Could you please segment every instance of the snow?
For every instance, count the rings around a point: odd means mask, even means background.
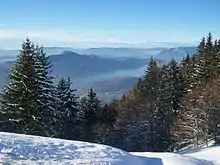
[[[206,143],[208,144],[202,143],[200,144],[198,148],[195,148],[193,144],[191,145],[189,145],[183,148],[178,151],[179,153],[184,154],[195,152],[201,151],[200,150],[205,148],[214,146],[215,145],[215,141],[213,140],[211,140]]]
[[[92,164],[97,165],[102,165],[106,164],[119,165],[123,164],[130,165],[143,165],[143,160],[128,153],[124,151],[108,146],[103,145],[84,142],[76,141],[72,141],[50,138],[41,137],[35,136],[23,135],[8,133],[0,132],[0,164],[15,164],[15,162],[18,164],[32,164],[30,165],[39,164],[66,164],[81,165],[85,164],[88,165]]]
[[[185,155],[193,157],[199,159],[205,159],[214,163],[220,165],[220,146],[212,146],[214,147],[210,147],[201,149],[193,150],[189,152],[184,154]]]
[[[186,156],[178,154],[172,153],[149,153],[151,152],[135,153],[136,152],[132,153],[131,154],[144,158],[146,158],[146,161],[145,161],[147,165],[149,164],[150,165],[185,165],[213,165],[213,163],[205,160],[193,158],[193,157]]]
[[[0,132],[0,164],[29,164],[33,165],[38,164],[54,164],[60,165],[64,164],[79,165],[178,165],[220,165],[220,146],[206,148],[199,150],[194,150],[188,149],[188,151],[180,154],[174,153],[151,153],[147,152],[139,153],[129,153],[112,147],[99,144],[90,143],[86,142],[63,140],[59,139],[35,136],[16,134]]]

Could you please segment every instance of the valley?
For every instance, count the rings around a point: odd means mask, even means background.
[[[131,48],[99,48],[81,49],[77,49],[66,47],[45,47],[45,53],[49,56],[49,60],[53,63],[52,70],[52,74],[55,78],[54,82],[55,81],[63,76],[66,77],[70,77],[73,82],[72,86],[77,89],[77,92],[80,96],[86,94],[89,89],[93,87],[102,101],[109,101],[112,99],[121,97],[125,93],[130,89],[131,89],[138,79],[142,77],[147,66],[148,60],[152,55],[160,65],[162,65],[172,59],[179,61],[188,54],[192,54],[196,51],[196,47],[189,47],[162,48],[148,48],[150,49],[138,48],[133,49]],[[18,52],[18,50],[0,50],[0,87],[3,88],[7,81],[7,74],[12,66]]]

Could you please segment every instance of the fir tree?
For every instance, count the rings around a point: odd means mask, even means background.
[[[43,47],[39,47],[38,44],[35,49],[35,65],[37,76],[37,81],[39,86],[38,89],[38,97],[37,101],[38,101],[40,111],[43,111],[43,119],[42,124],[44,124],[45,130],[45,134],[46,132],[47,136],[55,136],[56,133],[52,126],[53,125],[55,108],[55,91],[53,83],[53,78],[51,75],[51,71],[52,65],[50,61],[49,62],[49,57],[46,57],[46,55],[43,50]],[[47,129],[47,133],[46,131]]]
[[[196,60],[192,61],[194,65],[192,77],[191,86],[195,87],[190,89],[182,104],[180,118],[178,122],[179,124],[179,129],[177,132],[179,139],[180,145],[194,144],[195,148],[199,146],[199,144],[204,143],[208,144],[208,140],[211,138],[216,138],[217,131],[217,127],[219,120],[217,119],[219,115],[218,107],[219,97],[215,94],[218,93],[219,79],[219,65],[218,44],[217,39],[213,44],[211,32],[207,38],[203,38],[201,42],[198,47],[198,50],[196,56]]]
[[[94,141],[94,137],[93,130],[95,125],[100,122],[101,108],[101,103],[99,99],[97,98],[96,93],[92,90],[94,89],[90,89],[86,97],[83,97],[80,102],[79,107],[80,111],[79,113],[81,117],[81,125],[83,132],[82,138],[87,141]]]
[[[37,60],[35,58],[36,54],[34,45],[28,38],[23,44],[20,53],[14,66],[9,74],[9,83],[4,89],[2,95],[2,101],[1,99],[2,107],[1,112],[7,119],[7,125],[10,125],[8,131],[12,132],[30,134],[34,134],[41,135],[45,133],[44,126],[42,123],[43,119],[43,109],[39,109],[39,102],[38,98],[39,94],[39,88],[38,77],[35,65]]]
[[[78,101],[78,97],[76,97],[76,93],[75,95],[76,90],[71,89],[71,81],[69,77],[66,81],[64,78],[61,78],[58,83],[57,88],[56,86],[57,100],[57,105],[56,109],[58,118],[58,123],[55,124],[58,125],[57,130],[57,132],[60,132],[59,137],[69,139],[73,139],[77,137],[78,119]]]
[[[114,146],[114,139],[115,139],[113,134],[115,127],[116,115],[116,108],[113,101],[113,104],[105,104],[102,108],[101,110],[100,121],[96,126],[94,132],[95,130],[95,137],[96,135],[95,142],[98,143],[106,144],[110,145],[113,144]]]
[[[92,90],[94,89],[90,89],[87,95],[85,104],[86,108],[85,112],[84,110],[85,117],[84,115],[87,124],[90,125],[91,125],[95,124],[98,120],[100,115],[101,110],[101,106],[100,102],[101,103],[99,99],[97,98],[96,93]]]
[[[161,77],[161,71],[156,62],[153,58],[151,58],[147,69],[145,73],[145,84],[144,89],[145,97],[149,102],[149,108],[150,112],[148,114],[148,121],[149,125],[148,126],[149,130],[149,134],[151,134],[151,136],[147,139],[149,139],[149,143],[150,145],[148,147],[149,151],[162,151],[166,149],[164,148],[167,148],[165,143],[166,129],[164,129],[165,117],[164,119],[163,112],[159,107],[159,92]]]
[[[145,82],[144,89],[146,91],[146,95],[150,97],[149,99],[153,101],[154,103],[152,104],[155,104],[155,102],[157,99],[158,92],[160,79],[160,69],[157,65],[156,61],[155,61],[152,56],[149,62],[147,70],[145,72],[145,77],[144,84]]]
[[[161,76],[161,81],[159,99],[160,99],[159,104],[159,108],[160,108],[163,115],[164,121],[164,129],[166,129],[166,134],[164,134],[164,143],[170,148],[174,146],[174,137],[175,123],[177,119],[179,113],[179,109],[181,100],[186,92],[187,84],[182,73],[180,68],[176,62],[175,60],[171,60],[168,65],[163,67],[162,69]]]

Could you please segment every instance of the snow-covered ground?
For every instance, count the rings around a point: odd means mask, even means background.
[[[142,153],[131,153],[131,154],[144,158],[146,158],[146,165],[213,165],[213,163],[208,161],[187,156],[173,153],[155,153],[146,152]]]
[[[213,162],[215,164],[220,165],[220,146],[212,146],[214,147],[209,147],[200,149],[192,150],[187,153],[183,154],[185,155],[193,157],[199,159],[203,159]]]
[[[220,165],[220,147],[212,147],[200,150],[201,151],[192,151],[188,153],[181,154],[167,153],[130,153],[108,146],[103,145],[84,142],[74,141],[70,141],[58,139],[49,138],[34,136],[22,135],[0,132],[0,164],[10,165],[11,164],[29,164],[33,165],[38,164],[56,164],[63,165],[61,164],[72,165],[215,165]]]

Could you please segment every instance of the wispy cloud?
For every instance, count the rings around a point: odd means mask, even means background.
[[[13,38],[17,36],[16,32],[12,30],[2,29],[0,29],[0,39],[9,39]]]
[[[168,35],[172,35],[167,32],[163,32],[151,31],[146,33],[145,31],[136,31],[132,32],[126,31],[115,31],[111,34],[107,31],[77,31],[65,30],[43,29],[8,29],[4,27],[0,27],[0,48],[18,48],[21,44],[24,39],[29,38],[35,42],[41,45],[48,46],[60,46],[83,47],[131,47],[129,46],[136,47],[154,47],[158,46],[167,47],[173,47],[169,45],[177,46],[175,40],[168,40],[169,39]],[[180,36],[178,32],[172,32],[173,38]],[[157,38],[156,36],[159,36],[160,41],[154,41],[151,39]],[[181,37],[184,38],[180,41],[190,40],[186,37]],[[179,46],[184,44],[178,43]],[[163,41],[167,41],[163,43]]]
[[[76,43],[80,43],[87,42],[85,43],[92,42],[105,42],[109,43],[118,42],[122,42],[121,40],[115,37],[110,36],[106,36],[102,34],[95,32],[73,32],[57,30],[40,30],[24,29],[16,30],[6,29],[0,28],[0,39],[24,39],[28,37],[28,38],[35,39],[43,41],[45,40],[53,42],[60,42],[72,44]]]

